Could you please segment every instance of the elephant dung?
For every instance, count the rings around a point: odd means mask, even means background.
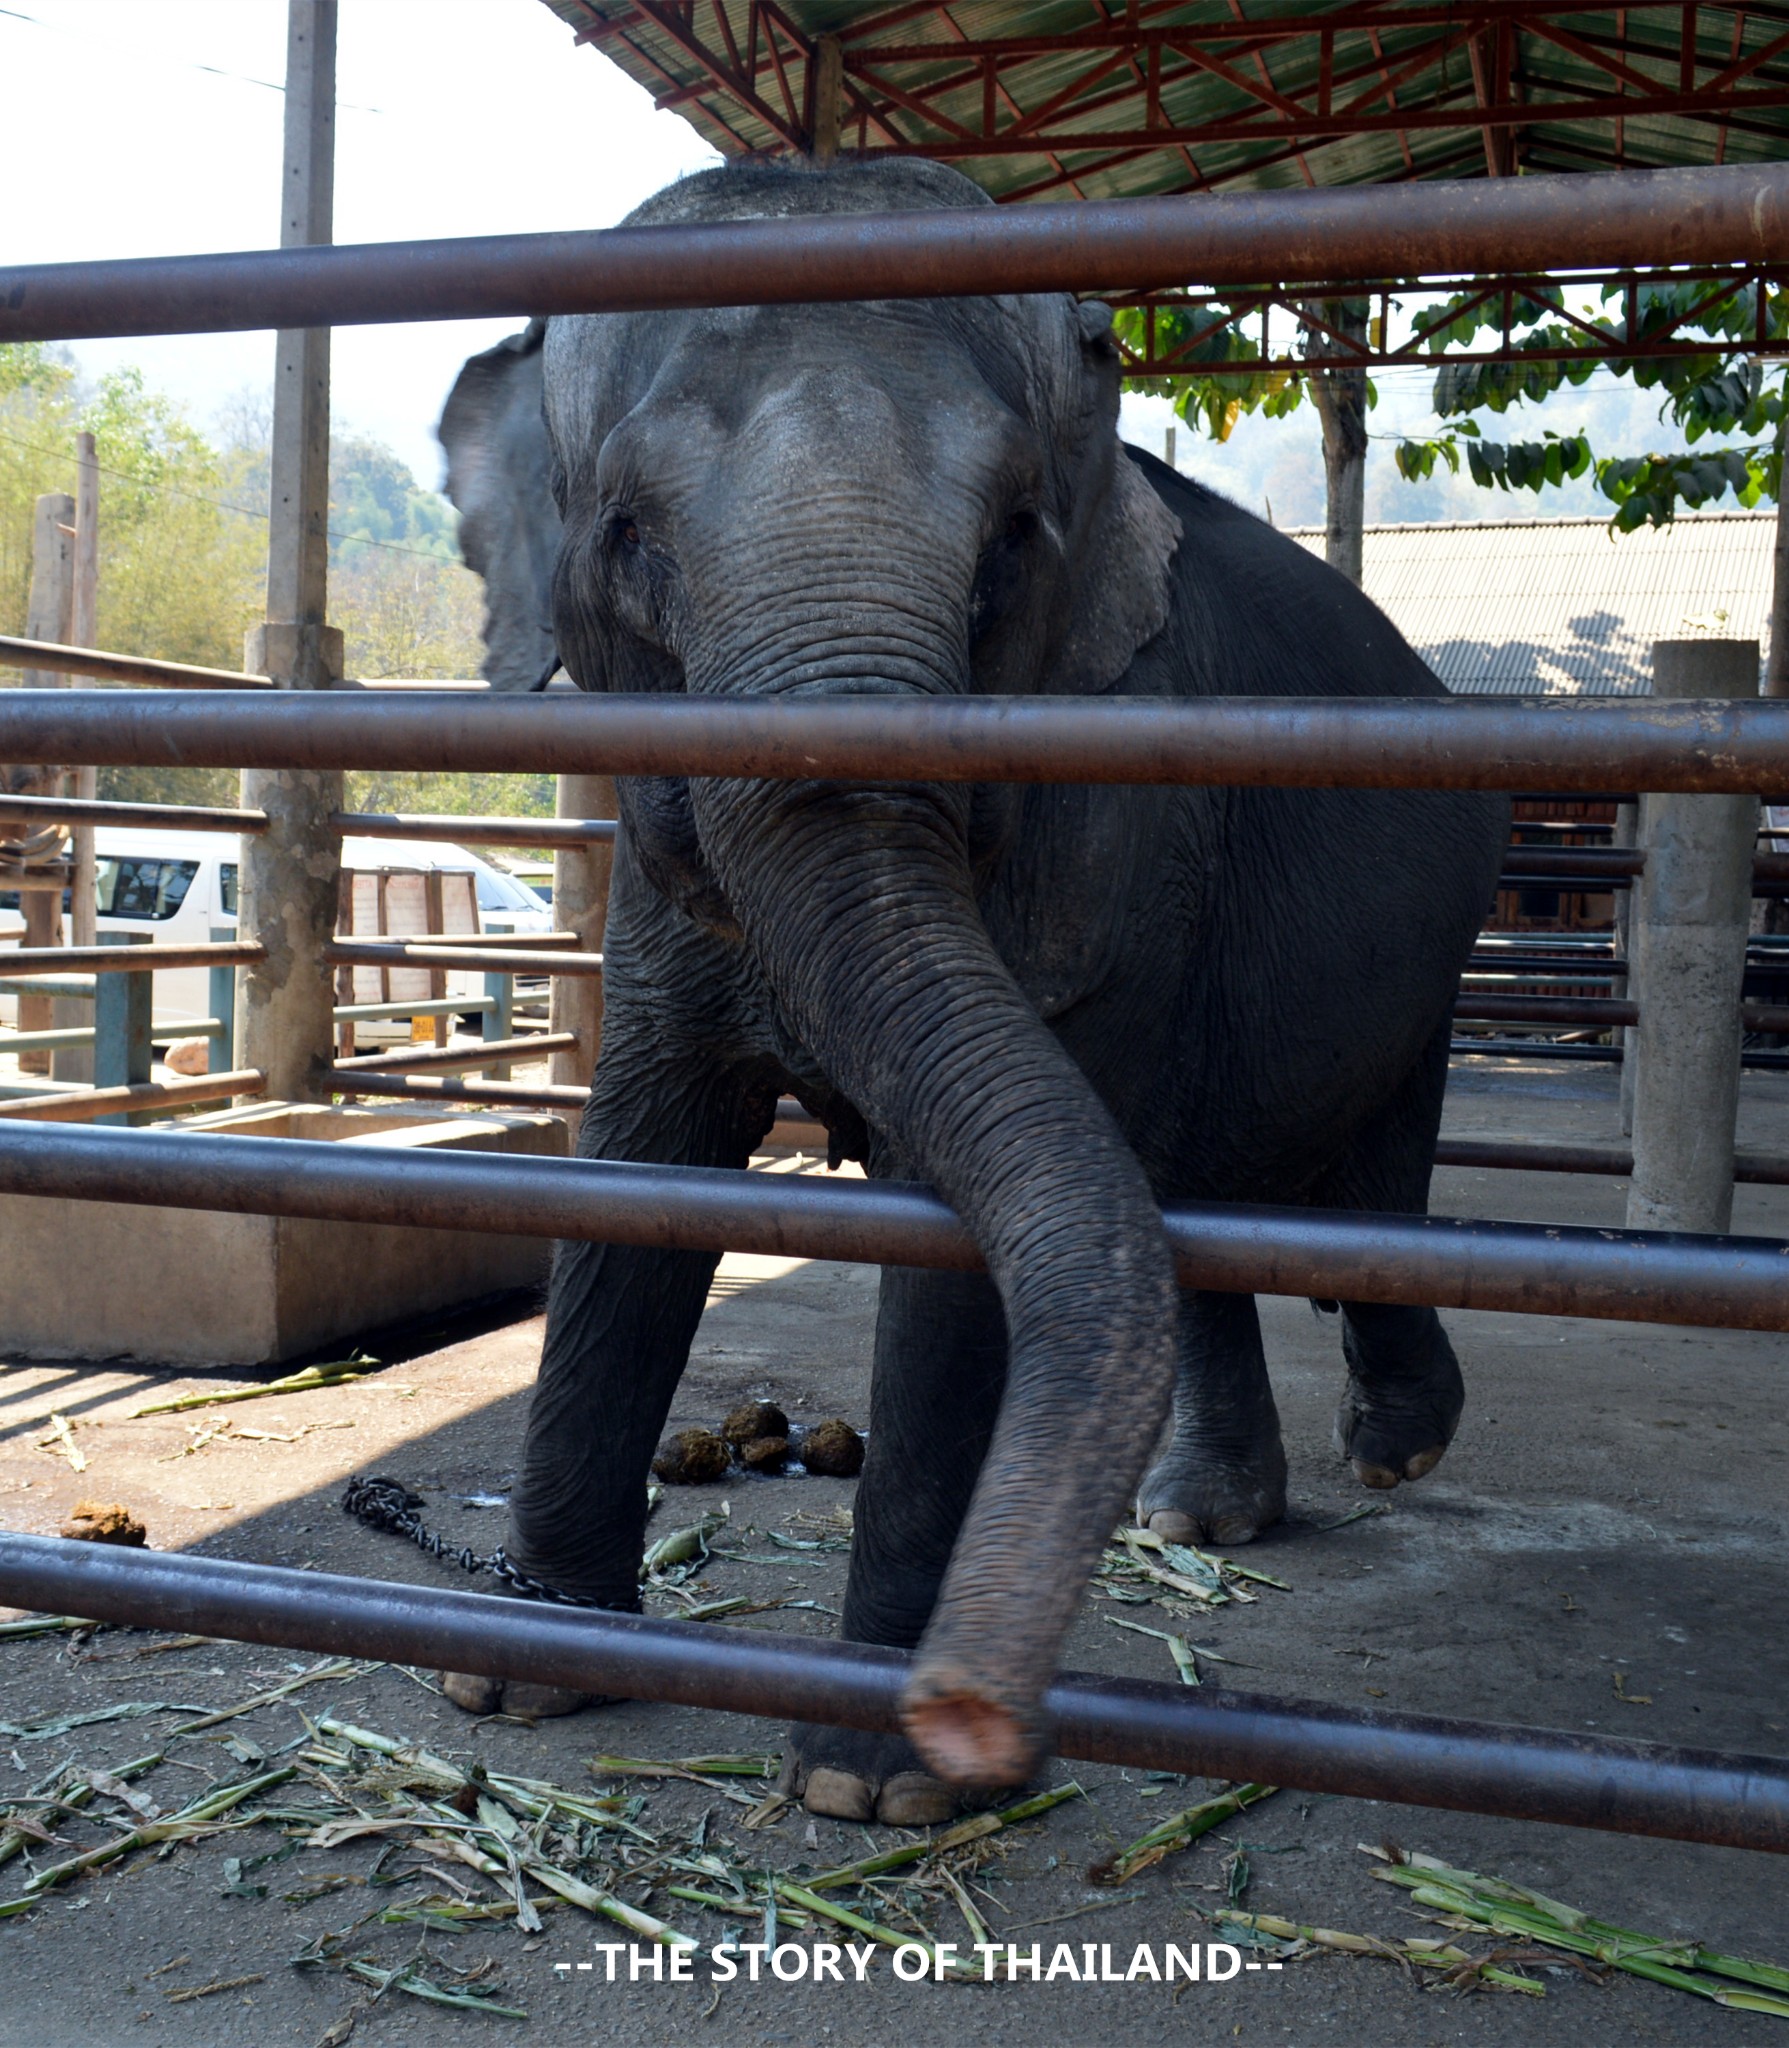
[[[773,1402],[761,1401],[743,1404],[729,1413],[721,1425],[720,1434],[727,1443],[741,1450],[757,1441],[780,1438],[787,1440],[790,1428],[789,1419],[783,1410]],[[747,1463],[757,1462],[746,1458]]]
[[[854,1478],[861,1472],[865,1455],[863,1438],[849,1423],[840,1418],[830,1418],[815,1425],[800,1442],[800,1458],[808,1472],[820,1476]]]
[[[81,1500],[76,1503],[67,1522],[62,1525],[59,1534],[66,1539],[104,1543],[127,1547],[144,1547],[146,1543],[146,1526],[122,1504]]]
[[[787,1435],[767,1434],[755,1437],[739,1446],[737,1453],[740,1463],[748,1469],[765,1473],[779,1472],[788,1460],[791,1446]]]
[[[731,1464],[731,1449],[722,1437],[707,1429],[698,1427],[677,1432],[662,1444],[652,1463],[653,1475],[670,1484],[707,1484],[723,1479]]]

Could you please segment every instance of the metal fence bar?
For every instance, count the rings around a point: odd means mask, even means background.
[[[84,974],[138,973],[182,968],[232,966],[254,963],[265,957],[265,948],[252,942],[234,942],[119,948],[114,946],[18,948],[0,952],[6,980],[57,978],[78,972]]]
[[[0,1600],[29,1608],[343,1656],[421,1664],[728,1712],[895,1731],[909,1663],[903,1652],[859,1644],[561,1608],[488,1595],[190,1556],[0,1533]],[[1789,1852],[1789,1762],[1777,1757],[1684,1749],[1598,1737],[1064,1672],[1044,1699],[1057,1753],[1070,1758],[1780,1853]]]
[[[571,1085],[513,1083],[500,1079],[471,1081],[384,1071],[367,1072],[337,1064],[330,1069],[332,1091],[347,1097],[385,1097],[516,1110],[548,1110],[562,1115],[583,1110],[588,1101],[589,1090]],[[575,1044],[577,1034],[554,1034],[571,1038]]]
[[[602,974],[603,960],[600,954],[529,950],[518,946],[500,950],[480,940],[462,945],[424,942],[335,942],[324,948],[324,959],[330,963],[350,965],[421,965],[478,970],[509,975],[576,974]]]
[[[380,769],[837,779],[1507,789],[1545,778],[1561,791],[1621,778],[1654,791],[1723,791],[1789,798],[1789,700],[1197,698],[713,698],[661,695],[502,696],[450,693],[277,692],[249,697],[18,690],[0,693],[0,760],[18,762]]]
[[[18,1097],[0,1102],[0,1119],[75,1124],[265,1092],[265,1076],[257,1069],[209,1073],[200,1077]]]
[[[448,840],[467,845],[488,844],[501,846],[577,847],[614,840],[617,828],[615,820],[593,820],[411,814],[349,813],[337,813],[330,823],[344,835],[393,839]]]
[[[86,676],[111,683],[239,691],[267,691],[276,687],[271,677],[117,653],[109,651],[42,642],[13,636],[0,636],[0,664]]]
[[[1592,1174],[1626,1179],[1633,1170],[1632,1148],[1561,1144],[1521,1140],[1485,1140],[1442,1137],[1436,1146],[1435,1165],[1449,1167]],[[1789,1185],[1789,1157],[1742,1151],[1735,1154],[1735,1181],[1763,1185]]]
[[[577,1044],[576,1033],[548,1033],[484,1040],[472,1045],[452,1048],[412,1047],[336,1061],[330,1072],[334,1077],[362,1075],[366,1073],[451,1070],[456,1067],[475,1068],[510,1058],[537,1058]]]
[[[1254,283],[1404,279],[1422,274],[1703,263],[1779,263],[1789,258],[1789,173],[1778,163],[1482,183],[1431,183],[778,219],[13,267],[0,272],[0,342],[659,308]]]
[[[825,1185],[805,1177],[602,1161],[471,1154],[370,1152],[314,1141],[109,1130],[43,1133],[22,1125],[0,1139],[0,1192],[381,1224],[400,1214],[406,1222],[451,1229],[974,1270],[981,1255],[951,1210],[928,1189],[879,1181]],[[1789,1330],[1789,1245],[1771,1239],[1637,1232],[1241,1205],[1177,1204],[1163,1217],[1182,1285],[1203,1289],[1705,1326]]]
[[[133,827],[160,830],[210,831],[240,835],[264,832],[268,823],[264,812],[171,804],[167,805],[26,796],[0,796],[0,822],[15,821]]]

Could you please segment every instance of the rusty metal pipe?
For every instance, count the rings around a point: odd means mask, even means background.
[[[1442,272],[1481,273],[1696,263],[1780,263],[1789,258],[1789,171],[1777,163],[1552,179],[1450,182],[793,218],[15,267],[0,272],[0,342],[665,308],[1301,281],[1389,280]]]
[[[1636,1025],[1640,1022],[1640,1006],[1632,1000],[1603,997],[1553,997],[1542,995],[1505,995],[1463,991],[1452,1012],[1456,1021],[1514,1021],[1603,1027]]]
[[[755,1716],[895,1731],[909,1660],[902,1652],[854,1643],[801,1641],[782,1634],[561,1608],[474,1593],[6,1533],[0,1535],[0,1600],[27,1608],[342,1656],[419,1664]],[[1789,1852],[1789,1762],[1779,1758],[1673,1748],[1551,1731],[1386,1712],[1079,1673],[1062,1673],[1045,1698],[1057,1753],[1071,1758],[1782,1853]]]
[[[604,971],[601,954],[535,950],[520,946],[498,946],[486,940],[469,938],[465,944],[438,942],[334,942],[323,948],[325,961],[333,964],[395,966],[414,965],[522,974],[597,975]]]
[[[1551,880],[1556,874],[1609,879],[1627,879],[1645,872],[1646,856],[1645,849],[1554,847],[1527,847],[1513,844],[1505,853],[1502,866],[1505,877],[1540,877]]]
[[[1754,793],[1789,799],[1789,700],[1247,699],[886,698],[718,699],[687,695],[512,697],[460,693],[278,692],[249,696],[0,691],[0,760],[18,762],[479,771],[906,780],[1505,789],[1546,779],[1562,790],[1630,778],[1650,790]]]
[[[513,1037],[450,1048],[414,1047],[338,1060],[329,1071],[335,1077],[416,1070],[440,1072],[458,1067],[472,1068],[509,1059],[542,1057],[559,1050],[571,1050],[578,1042],[576,1033],[562,1032]]]
[[[315,1141],[103,1128],[49,1132],[23,1124],[0,1133],[0,1191],[181,1208],[435,1227],[974,1271],[981,1256],[952,1211],[928,1188],[887,1182],[823,1183],[803,1177],[606,1161],[370,1150]],[[1789,1330],[1789,1245],[1773,1239],[1599,1230],[1445,1218],[1202,1203],[1171,1205],[1164,1219],[1182,1285],[1207,1289],[1705,1326]]]
[[[265,958],[265,948],[254,942],[195,943],[185,945],[94,947],[21,947],[0,952],[0,970],[8,980],[29,977],[56,977],[80,973],[161,971],[179,968],[249,965]]]
[[[334,1094],[352,1097],[386,1097],[524,1110],[546,1110],[561,1114],[580,1112],[588,1102],[589,1090],[577,1086],[437,1078],[432,1075],[363,1070],[350,1063],[337,1063],[329,1070]],[[576,1034],[554,1034],[555,1042],[566,1038],[575,1043]]]
[[[259,1069],[244,1069],[160,1082],[141,1083],[0,1100],[0,1119],[75,1125],[110,1115],[146,1112],[264,1093],[267,1079]]]
[[[269,676],[135,656],[0,634],[0,665],[81,675],[113,683],[196,689],[270,691],[276,686]],[[6,314],[0,309],[0,325]]]
[[[1592,1174],[1624,1179],[1632,1173],[1633,1156],[1630,1148],[1563,1144],[1518,1140],[1485,1140],[1442,1137],[1436,1146],[1435,1165],[1448,1167]],[[1738,1182],[1763,1185],[1789,1185],[1789,1158],[1744,1151],[1735,1154],[1735,1178]]]
[[[16,821],[144,828],[156,830],[209,831],[241,835],[265,832],[268,822],[264,812],[209,807],[0,795],[0,824]]]
[[[333,815],[331,825],[345,835],[406,840],[449,840],[461,844],[489,844],[501,846],[577,847],[614,840],[617,821],[411,814],[343,813]]]

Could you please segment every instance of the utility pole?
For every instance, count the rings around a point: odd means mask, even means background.
[[[266,1073],[268,1098],[290,1101],[327,1100],[333,1049],[333,976],[324,954],[335,933],[340,846],[328,819],[343,807],[344,777],[339,771],[249,770],[241,778],[242,805],[267,812],[270,828],[241,842],[238,936],[266,946],[267,958],[242,972],[238,990],[236,1040],[240,1062]],[[289,689],[329,689],[342,678],[342,635],[327,625],[330,334],[326,328],[278,333],[274,401],[266,625],[248,634],[244,666]],[[280,247],[293,249],[332,241],[337,0],[289,0]]]

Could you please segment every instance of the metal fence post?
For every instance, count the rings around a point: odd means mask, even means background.
[[[1740,1065],[1740,1010],[1749,922],[1758,803],[1751,795],[1642,795],[1639,838],[1648,858],[1631,906],[1633,975],[1641,1021],[1626,1039],[1632,1074],[1634,1165],[1625,1217],[1630,1228],[1724,1233],[1730,1225]],[[1673,698],[1749,698],[1758,694],[1759,648],[1756,640],[1659,641],[1653,648],[1653,694]]]
[[[153,1059],[151,1038],[154,976],[145,960],[145,970],[96,974],[93,1004],[93,1080],[97,1089],[149,1082]],[[107,932],[97,935],[97,944],[150,946],[147,933]],[[110,1124],[125,1124],[134,1120],[126,1113],[94,1120]]]
[[[209,969],[208,1015],[221,1023],[221,1031],[209,1040],[207,1062],[209,1073],[234,1071],[236,979],[236,969],[228,964]],[[208,935],[213,943],[233,942],[237,937],[236,928],[212,926]]]
[[[513,1002],[514,980],[512,974],[496,972],[484,976],[484,994],[492,1006],[484,1012],[481,1021],[481,1035],[488,1041],[507,1039],[513,1032]],[[487,1070],[489,1076],[498,1080],[507,1080],[512,1072],[511,1061],[498,1061]]]
[[[580,950],[595,953],[602,949],[606,924],[608,892],[614,849],[612,841],[598,841],[574,848],[561,848],[556,855],[553,906],[556,925],[579,935]],[[551,1054],[550,1077],[554,1084],[588,1086],[600,1047],[603,1009],[602,981],[600,976],[554,977],[551,986],[549,1029],[554,1032],[577,1032],[578,1046]],[[614,818],[618,812],[613,778],[599,775],[560,775],[557,781],[557,815],[575,818]]]

